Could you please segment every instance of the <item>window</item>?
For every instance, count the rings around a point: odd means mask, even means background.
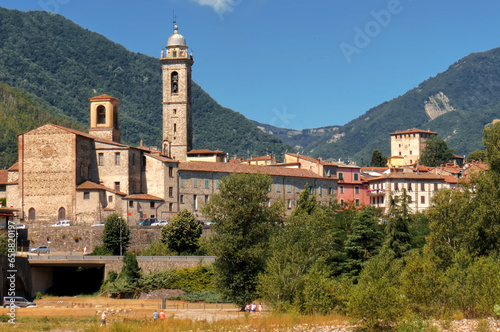
[[[170,197],[172,198],[173,196],[173,187],[169,187],[169,192],[168,190],[169,196]]]
[[[288,199],[287,202],[287,209],[291,209],[292,208],[292,204],[291,199]]]
[[[173,176],[173,167],[169,167],[169,177],[172,178]]]
[[[198,206],[197,202],[198,204],[197,199],[197,195],[193,195],[194,210],[196,210],[194,211],[198,210]]]
[[[438,184],[436,183],[434,183],[434,189],[435,191],[438,190]]]
[[[173,113],[174,115],[178,112],[177,111],[176,109],[173,109]]]
[[[320,185],[318,188],[318,195],[321,196],[322,196],[322,189]]]
[[[355,194],[359,194],[359,188],[360,190],[359,186],[355,186],[354,190],[355,188]]]
[[[89,200],[90,198],[90,192],[84,192],[83,195],[83,199],[85,200]]]
[[[209,195],[205,195],[204,202],[207,203],[209,198]]]
[[[66,208],[62,207],[58,210],[58,220],[65,220],[66,218],[65,213],[65,209]]]
[[[99,105],[97,108],[97,124],[106,124],[106,111],[104,106],[103,105]]]
[[[339,186],[340,195],[341,194],[345,193],[344,192],[344,186]]]
[[[355,206],[358,207],[360,206],[360,200],[359,199],[355,199]]]
[[[359,174],[358,173],[354,173],[354,181],[358,181],[359,179]]]
[[[178,93],[178,73],[174,71],[171,75],[171,92],[174,93]],[[175,54],[175,51],[174,52]]]
[[[168,206],[169,212],[171,212],[173,211],[173,203],[169,203],[169,208]]]
[[[173,51],[172,54],[173,57],[177,57],[177,52],[175,51]]]
[[[400,157],[402,154],[400,150],[399,155]]]
[[[116,191],[120,191],[120,182],[116,182],[114,183],[115,189]]]
[[[197,179],[193,179],[193,187],[196,188],[197,188]]]
[[[342,206],[344,206],[344,201],[342,198],[340,201],[340,206],[344,207]]]
[[[173,132],[176,133],[176,131],[177,127],[175,123],[173,125]]]
[[[209,180],[207,179],[205,179],[205,189],[209,189]]]
[[[343,180],[344,179],[343,174],[344,173],[340,172],[338,174],[338,180]]]
[[[155,202],[154,201],[150,201],[150,208],[155,208]]]
[[[333,193],[333,188],[329,188],[328,191],[328,195],[332,195]]]
[[[331,170],[332,169],[328,168],[326,170],[326,177],[331,177]]]
[[[412,184],[410,183],[407,184],[408,188],[408,191],[411,192],[412,190]]]
[[[133,205],[133,201],[129,201],[129,207],[132,208],[133,208],[134,204]]]
[[[111,203],[113,202],[113,196],[108,196],[108,202]]]
[[[396,192],[400,191],[399,190],[399,183],[395,183],[394,186]]]
[[[183,188],[184,188],[184,180],[182,177],[180,180],[180,187]]]
[[[268,198],[266,202],[267,206],[270,207],[271,207],[271,200]]]
[[[146,166],[146,156],[142,156],[142,164],[141,166],[142,170],[145,170]]]
[[[421,191],[425,191],[425,184],[423,183],[421,183]]]
[[[35,221],[36,217],[35,209],[34,208],[30,208],[28,211],[28,220],[31,221]]]
[[[184,195],[180,195],[180,203],[183,204],[184,202]]]
[[[276,184],[276,191],[278,192],[282,191],[281,190],[280,184]]]
[[[104,164],[103,160],[104,158],[103,153],[98,153],[98,164],[99,166],[103,166],[103,162]]]
[[[421,204],[425,204],[425,196],[421,196]]]
[[[412,151],[410,150],[409,154],[412,155]]]
[[[290,193],[291,193],[291,186],[289,183],[287,186],[287,192]]]
[[[120,165],[120,154],[121,153],[117,152],[115,154],[115,165]]]

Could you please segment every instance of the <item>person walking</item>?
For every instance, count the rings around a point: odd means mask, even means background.
[[[163,321],[165,317],[165,314],[163,310],[161,310],[159,314],[159,317],[161,321]]]
[[[105,326],[106,324],[106,313],[104,310],[101,315],[101,322],[100,327]]]
[[[153,318],[155,322],[156,322],[158,318],[158,313],[156,309],[153,314]]]

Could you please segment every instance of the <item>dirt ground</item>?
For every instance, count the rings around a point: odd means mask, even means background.
[[[122,316],[132,318],[152,318],[153,312],[161,310],[162,300],[156,299],[115,299],[104,297],[56,297],[52,298],[45,298],[35,301],[37,307],[23,308],[16,308],[16,316],[20,317],[83,316],[101,315],[102,311],[106,311],[109,319],[113,321],[113,317]],[[167,301],[165,310],[166,317],[185,318],[193,320],[203,320],[209,322],[221,319],[234,318],[244,315],[236,307],[230,304],[217,304],[189,303],[182,301]],[[0,315],[9,313],[9,308],[0,308]]]

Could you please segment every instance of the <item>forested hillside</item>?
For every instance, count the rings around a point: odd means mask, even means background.
[[[63,116],[59,117],[50,114],[50,111],[57,114],[57,110],[52,109],[49,105],[39,100],[35,97],[19,91],[4,84],[0,83],[0,169],[8,168],[14,164],[17,160],[17,134],[30,130],[46,123],[51,123],[79,130],[84,130],[81,126]]]
[[[161,99],[161,65],[158,59],[138,53],[134,53],[96,33],[86,30],[61,16],[39,11],[25,12],[0,8],[0,81],[18,89],[32,94],[52,106],[46,110],[56,116],[66,116],[87,129],[89,120],[89,105],[88,98],[101,94],[107,94],[120,99],[120,127],[124,144],[138,145],[141,139],[148,145],[159,145],[161,138],[161,118],[162,114]],[[221,106],[196,84],[193,82],[193,110],[194,148],[218,149],[237,155],[275,153],[280,154],[286,149],[278,138],[261,132],[248,120],[240,114]]]

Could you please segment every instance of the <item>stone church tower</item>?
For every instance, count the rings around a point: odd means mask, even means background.
[[[121,133],[119,129],[119,117],[118,106],[121,101],[106,94],[91,98],[90,99],[90,123],[89,134],[95,137],[112,141],[118,143],[121,141],[120,135]]]
[[[179,161],[186,161],[188,152],[192,149],[192,115],[191,92],[191,67],[193,63],[192,55],[188,56],[188,48],[184,37],[178,33],[178,28],[175,24],[173,34],[169,37],[166,49],[166,55],[163,49],[161,55],[163,87],[163,131],[162,154]]]

